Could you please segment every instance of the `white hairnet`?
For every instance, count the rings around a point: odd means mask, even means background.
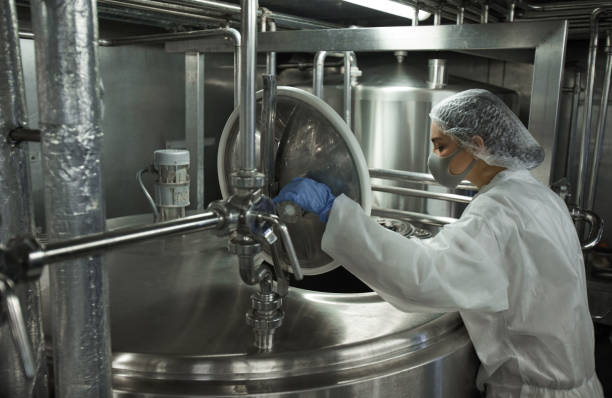
[[[461,146],[469,148],[475,156],[489,164],[504,167],[510,169],[532,169],[539,165],[544,159],[544,151],[515,114],[507,107],[503,101],[489,91],[481,89],[471,89],[456,94],[442,101],[433,107],[430,113],[430,118],[447,134],[456,138]],[[480,136],[484,143],[484,148],[478,148],[471,139],[476,136]]]

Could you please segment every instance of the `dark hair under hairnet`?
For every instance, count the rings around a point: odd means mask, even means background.
[[[442,101],[433,107],[430,113],[431,120],[436,122],[445,133],[456,138],[462,146],[470,149],[475,156],[483,160],[488,164],[514,169],[531,169],[537,167],[544,159],[544,151],[518,118],[503,101],[489,91],[481,89],[471,89],[456,94]],[[484,143],[484,148],[478,148],[473,141],[474,136],[480,136]]]

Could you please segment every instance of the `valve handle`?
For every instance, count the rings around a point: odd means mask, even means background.
[[[26,331],[26,327],[18,297],[15,293],[13,284],[11,280],[0,274],[0,313],[4,312],[8,315],[6,319],[8,322],[12,337],[20,357],[26,378],[30,379],[34,377],[34,359],[28,336]]]
[[[592,249],[599,243],[603,235],[604,229],[604,221],[595,213],[591,211],[575,207],[571,207],[569,210],[574,223],[580,221],[588,223],[590,226],[589,236],[584,239],[581,237],[582,250],[584,251]]]

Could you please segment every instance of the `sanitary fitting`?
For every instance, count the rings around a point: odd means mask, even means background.
[[[18,237],[8,241],[8,247],[4,247],[0,245],[0,273],[12,281],[16,283],[24,281],[33,281],[38,279],[42,272],[44,264],[32,263],[29,258],[29,255],[40,250],[41,246],[34,238],[28,237]]]
[[[272,350],[274,333],[281,326],[283,322],[284,315],[282,298],[277,293],[266,293],[258,292],[251,295],[251,310],[246,315],[246,324],[252,327],[254,335],[254,344],[260,351],[268,352]]]
[[[230,178],[230,182],[231,186],[237,189],[242,190],[251,190],[256,189],[263,188],[265,184],[265,175],[254,170],[241,170],[231,174]]]

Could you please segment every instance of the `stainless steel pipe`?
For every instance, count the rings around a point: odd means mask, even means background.
[[[343,83],[344,93],[344,98],[343,102],[344,110],[344,119],[350,130],[352,122],[352,99],[351,70],[352,66],[351,57],[351,52],[347,51],[348,52],[344,52],[344,79]]]
[[[276,23],[271,19],[269,19],[269,10],[262,8],[263,11],[260,22],[261,23],[261,27],[260,31],[263,32],[267,31],[274,32],[276,31]],[[266,57],[266,74],[271,75],[276,75],[276,52],[267,52]]]
[[[371,214],[375,216],[397,218],[420,223],[425,225],[442,226],[455,222],[457,219],[449,217],[434,216],[425,214],[401,210],[373,207]]]
[[[603,7],[610,6],[610,1],[604,1],[601,0],[597,1],[566,1],[546,3],[536,3],[529,1],[523,1],[521,4],[529,9],[529,10],[533,10],[545,12],[549,11],[570,10],[574,10],[587,8],[592,7]]]
[[[466,204],[472,202],[472,197],[463,195],[454,194],[439,192],[427,191],[416,189],[378,185],[372,184],[372,191],[382,192],[394,194],[402,196],[428,198]]]
[[[369,169],[370,178],[376,178],[407,182],[425,184],[432,184],[439,185],[431,174],[399,170],[381,169]],[[478,188],[465,179],[457,188],[465,190],[477,190]]]
[[[338,28],[343,27],[340,25],[296,16],[268,10],[268,18],[275,20],[278,25],[288,28],[299,29],[317,29]],[[236,15],[241,14],[243,8],[237,5],[221,1],[203,0],[169,0],[169,2],[199,8],[203,10],[213,11],[231,15]],[[261,16],[266,11],[259,9],[256,15]]]
[[[344,59],[344,81],[343,86],[344,98],[343,107],[344,119],[348,126],[351,127],[352,99],[351,69],[353,66],[357,66],[356,54],[352,51],[346,52],[336,52],[320,51],[315,54],[313,77],[313,94],[319,98],[324,99],[324,79],[325,61],[328,56],[339,57]]]
[[[0,244],[6,245],[12,237],[33,233],[33,221],[27,147],[12,145],[8,136],[15,128],[26,126],[28,113],[26,106],[16,7],[14,0],[2,0],[0,4],[0,94],[0,162]],[[45,347],[42,329],[42,315],[40,286],[37,282],[29,282],[16,288],[16,293],[23,306],[23,317],[27,334],[27,343],[32,349],[34,361],[32,371],[33,377],[28,378],[23,368],[19,350],[12,338],[9,322],[0,322],[0,396],[5,397],[43,398],[48,396]]]
[[[157,13],[185,19],[185,18],[197,21],[204,25],[220,25],[229,23],[226,19],[205,15],[185,9],[179,10],[170,8],[162,3],[144,0],[133,1],[127,0],[96,0],[102,5],[117,7],[125,9],[130,9]]]
[[[264,193],[270,197],[276,193],[273,185],[275,181],[275,129],[276,111],[277,87],[276,76],[265,74],[263,78],[262,119],[264,125],[260,135],[261,159],[261,170],[266,178],[266,183]]]
[[[240,128],[241,146],[240,169],[248,171],[255,170],[255,102],[256,80],[256,68],[257,54],[256,50],[257,28],[257,20],[258,0],[241,0],[242,13],[241,26],[242,41],[241,46],[241,87],[240,116],[239,120]]]
[[[580,148],[580,160],[578,170],[578,174],[576,192],[576,203],[578,207],[584,208],[584,202],[585,186],[587,179],[587,172],[589,157],[592,111],[594,88],[596,73],[596,63],[598,42],[599,30],[599,18],[604,14],[612,11],[612,6],[605,8],[596,8],[591,15],[591,29],[588,58],[587,80],[585,98],[585,110],[583,123],[581,147]]]
[[[40,123],[42,134],[43,171],[46,222],[50,242],[103,231],[105,227],[105,210],[102,179],[101,154],[103,135],[101,127],[102,116],[101,85],[98,61],[98,30],[96,5],[93,0],[32,0],[31,5],[33,30],[35,35],[37,77]],[[111,353],[108,311],[108,288],[105,270],[99,257],[91,257],[62,263],[50,269],[50,283],[55,384],[55,396],[63,398],[111,398]]]
[[[567,150],[566,153],[566,161],[565,176],[569,178],[570,176],[570,171],[573,167],[574,161],[574,150],[576,146],[576,142],[578,127],[578,119],[581,91],[582,72],[577,68],[574,75],[574,85],[572,91],[572,102],[570,114],[570,126]]]
[[[612,33],[609,29],[606,33],[606,44],[605,48],[606,60],[605,75],[602,90],[597,128],[596,139],[590,173],[587,187],[586,208],[593,209],[595,200],[597,178],[601,159],[606,126],[608,107],[608,102],[610,91],[610,85],[612,81]]]
[[[181,234],[215,228],[225,220],[214,211],[207,211],[202,213],[170,221],[141,226],[129,227],[75,238],[47,244],[39,250],[34,251],[28,255],[28,266],[38,267],[78,257],[100,253],[123,246],[143,241],[176,234]]]

